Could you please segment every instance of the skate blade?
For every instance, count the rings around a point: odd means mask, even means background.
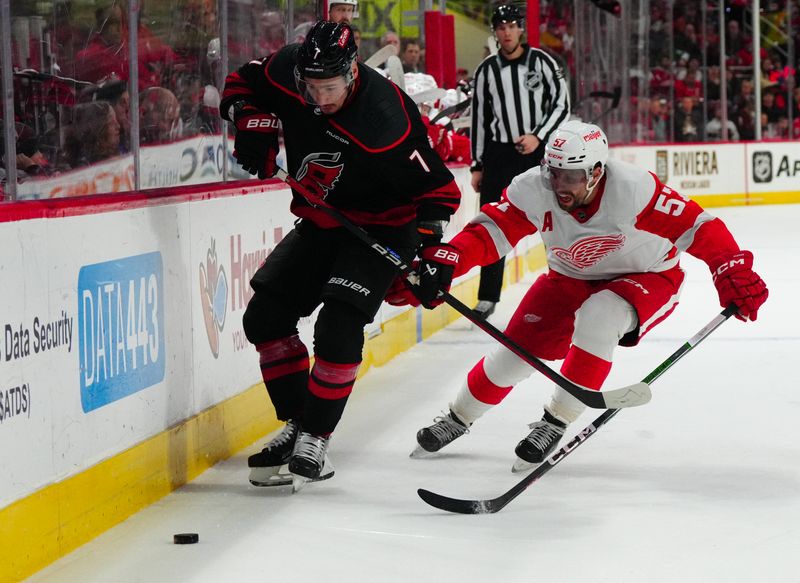
[[[296,475],[292,475],[292,488],[293,494],[300,492],[310,480],[309,478],[302,476]]]
[[[291,478],[285,483],[293,485],[293,493],[297,493],[305,487],[305,485],[311,482],[318,482],[327,480],[333,477],[335,472],[332,470],[329,472],[321,475],[315,478],[307,478],[307,477],[294,474],[290,474]]]
[[[409,454],[409,458],[420,459],[431,457],[438,452],[431,452],[424,449],[419,445]]]
[[[511,469],[512,473],[516,473],[525,472],[531,470],[539,464],[529,462],[518,457],[517,457]]]
[[[320,475],[314,478],[311,478],[297,474],[289,474],[290,478],[289,484],[290,482],[293,487],[293,493],[296,493],[303,489],[307,483],[323,481],[327,480],[333,477],[335,473],[335,469],[326,454],[325,460]]]
[[[288,485],[292,484],[292,474],[288,472],[288,463],[280,466],[257,468],[251,468],[249,480],[252,485],[260,487],[271,487]]]
[[[276,486],[291,486],[294,478],[294,474],[290,473],[287,464],[280,466],[279,471],[266,472],[263,470],[270,470],[273,468],[250,468],[250,483],[254,486],[261,488],[272,488]],[[324,480],[328,480],[333,477],[334,472],[333,468],[323,468],[324,473],[318,477],[310,479],[306,478],[310,482],[320,482]]]

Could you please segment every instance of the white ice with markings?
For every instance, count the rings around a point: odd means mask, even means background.
[[[516,582],[754,582],[787,583],[800,581],[800,398],[796,364],[800,354],[800,235],[800,205],[710,209],[726,221],[742,246],[755,252],[755,267],[769,285],[770,297],[754,324],[731,319],[654,384],[651,404],[624,411],[497,515],[450,515],[427,506],[415,495],[418,486],[456,497],[493,498],[521,479],[510,471],[517,441],[527,434],[527,423],[539,418],[552,386],[536,373],[441,454],[425,459],[409,459],[416,431],[444,410],[474,362],[493,347],[493,340],[461,320],[360,381],[329,449],[337,474],[292,496],[290,488],[254,488],[247,483],[246,456],[260,449],[261,441],[35,575],[32,581],[83,582],[225,581]],[[608,388],[639,381],[720,311],[707,267],[688,256],[682,262],[688,274],[680,307],[635,349],[618,349]],[[509,288],[492,322],[502,326],[525,291],[524,284]],[[198,545],[172,545],[172,535],[181,532],[199,532]],[[590,409],[570,429],[569,437],[601,413]]]

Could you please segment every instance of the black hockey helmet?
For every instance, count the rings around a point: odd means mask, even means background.
[[[311,28],[297,54],[297,67],[296,74],[303,79],[307,78],[326,79],[343,75],[348,82],[352,80],[351,67],[357,56],[357,50],[352,29],[345,23],[336,23],[328,21],[319,21]]]
[[[524,27],[524,17],[517,6],[509,4],[504,4],[496,7],[494,10],[491,18],[492,30],[496,29],[501,24],[513,22],[516,22],[521,28]]]

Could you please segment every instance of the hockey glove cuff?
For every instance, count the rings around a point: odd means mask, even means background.
[[[446,220],[419,219],[417,223],[417,232],[420,238],[420,244],[418,254],[419,256],[425,247],[432,246],[440,244],[442,238],[448,223]]]
[[[259,180],[273,177],[277,173],[278,136],[279,120],[273,114],[260,111],[252,105],[246,105],[237,111],[235,118],[236,133],[233,154],[244,170],[253,175],[258,175]]]
[[[738,310],[736,317],[743,321],[756,321],[758,309],[768,299],[768,290],[763,280],[752,270],[753,256],[750,251],[740,251],[716,258],[709,266],[711,270],[714,283],[719,295],[720,303],[723,308],[733,303]]]

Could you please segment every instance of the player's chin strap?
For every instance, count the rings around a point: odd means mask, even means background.
[[[587,186],[587,193],[582,204],[585,205],[589,205],[594,197],[594,192],[597,187],[600,183],[605,175],[605,165],[603,165],[601,169],[600,175]]]
[[[540,360],[531,354],[449,293],[442,291],[441,296],[445,302],[517,356],[553,382],[586,405],[593,408],[617,409],[641,405],[650,401],[652,395],[648,383],[641,382],[621,388],[604,391],[594,391],[578,386],[550,368]],[[315,195],[312,191],[280,167],[275,176],[284,181],[312,206],[327,214],[361,241],[394,265],[399,271],[410,278],[418,277],[413,270],[396,252],[380,243],[362,228],[354,224],[338,210],[322,199]]]

